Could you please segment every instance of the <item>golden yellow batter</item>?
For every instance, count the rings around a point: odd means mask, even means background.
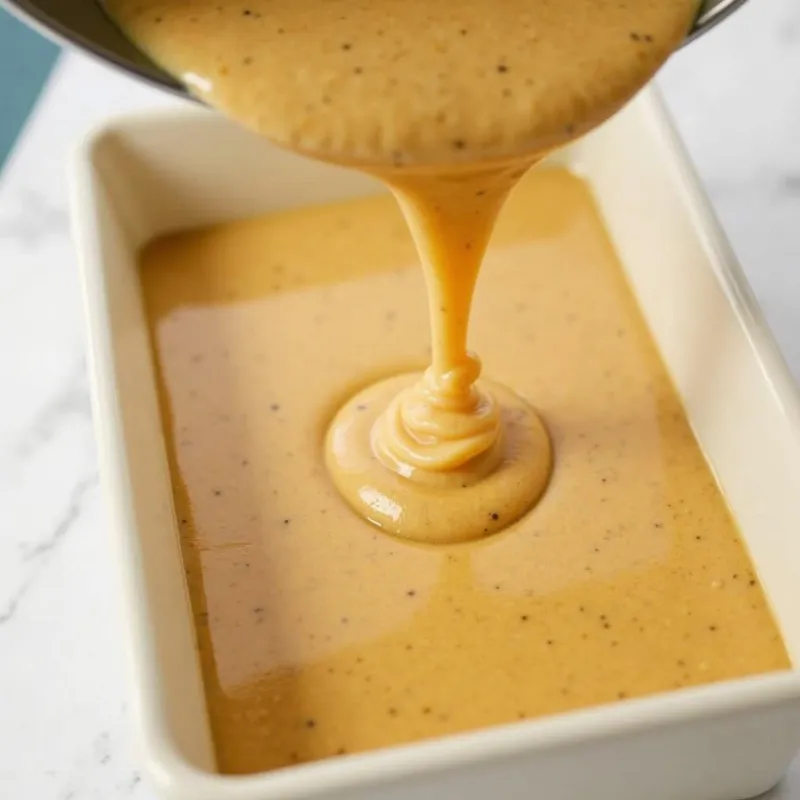
[[[641,87],[683,38],[697,10],[698,0],[442,0],[249,0],[227,3],[208,0],[109,0],[110,11],[134,40],[208,102],[278,143],[317,157],[371,170],[392,188],[405,214],[426,272],[432,336],[432,363],[422,376],[383,383],[345,402],[329,434],[325,460],[337,487],[353,508],[380,527],[402,537],[424,542],[458,542],[485,535],[484,517],[497,513],[506,526],[523,516],[544,493],[551,469],[551,450],[546,431],[532,406],[506,387],[479,381],[480,361],[465,348],[473,290],[497,213],[516,182],[544,153],[604,120]]]
[[[142,282],[157,363],[177,510],[219,767],[230,774],[252,772],[790,666],[783,645],[738,534],[632,298],[585,185],[561,169],[541,169],[525,177],[502,213],[479,282],[470,334],[492,378],[537,403],[552,440],[556,460],[549,487],[534,512],[494,537],[446,547],[417,545],[384,535],[353,514],[332,485],[322,460],[322,442],[341,403],[372,381],[421,369],[430,361],[424,282],[403,220],[390,196],[288,212],[165,238],[148,247],[142,257]],[[493,512],[479,521],[489,533],[504,527],[506,520]]]
[[[338,489],[357,512],[383,529],[412,540],[431,543],[453,543],[481,537],[519,519],[543,495],[551,470],[551,449],[546,430],[531,404],[500,384],[477,381],[482,368],[476,356],[467,351],[467,332],[473,293],[483,257],[497,215],[510,190],[528,167],[515,164],[506,167],[476,168],[391,174],[391,181],[422,259],[427,287],[433,361],[423,375],[403,376],[372,386],[347,401],[333,422],[326,444],[326,462]],[[485,520],[495,513],[503,525],[486,527]]]
[[[596,125],[624,104],[651,76],[684,38],[698,9],[700,0],[106,0],[104,4],[132,39],[205,101],[278,144],[323,159],[370,166],[468,163],[522,156],[533,157]]]
[[[532,174],[501,217],[470,322],[491,380],[480,380],[480,361],[466,350],[474,288],[496,217],[519,177],[546,152],[607,118],[648,80],[689,28],[698,0],[380,0],[243,0],[108,0],[111,11],[137,42],[208,101],[282,146],[374,172],[393,189],[415,241],[427,281],[431,348],[412,242],[388,197],[300,211],[162,239],[144,253],[143,282],[157,356],[178,513],[218,758],[223,772],[250,772],[788,666],[786,653],[732,522],[629,294],[584,185],[563,170]],[[468,542],[441,548],[386,537],[351,512],[348,503],[367,519],[401,536],[427,542]]]

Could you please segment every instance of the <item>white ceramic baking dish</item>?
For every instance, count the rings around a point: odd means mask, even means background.
[[[72,173],[74,222],[88,313],[95,419],[113,534],[118,543],[126,617],[120,631],[130,644],[136,724],[146,769],[162,797],[172,800],[281,800],[324,797],[333,800],[473,800],[480,798],[560,800],[737,800],[762,793],[781,779],[800,743],[800,672],[781,673],[675,692],[409,746],[245,777],[227,777],[216,773],[185,585],[136,268],[136,250],[156,233],[380,190],[368,178],[285,154],[209,112],[189,111],[115,119],[90,136],[75,157]],[[558,156],[589,180],[648,322],[685,403],[691,421],[739,522],[793,659],[800,658],[800,407],[791,379],[656,97],[648,91],[602,129]]]

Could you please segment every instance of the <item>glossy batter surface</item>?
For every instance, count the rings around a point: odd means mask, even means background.
[[[177,511],[219,764],[228,773],[253,772],[789,666],[789,661],[742,543],[636,307],[584,184],[562,170],[544,169],[525,177],[501,216],[476,292],[471,338],[491,378],[534,400],[549,430],[556,457],[550,485],[536,509],[508,529],[479,542],[435,548],[407,543],[382,534],[354,514],[335,491],[323,462],[323,438],[342,401],[378,379],[424,368],[430,358],[424,283],[404,221],[390,196],[285,213],[161,239],[142,256],[142,284],[153,337]],[[489,514],[484,521],[490,532],[506,524]]]

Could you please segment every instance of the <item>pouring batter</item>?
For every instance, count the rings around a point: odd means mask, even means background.
[[[486,535],[485,518],[499,503],[504,527],[520,518],[543,494],[551,468],[551,450],[545,429],[531,405],[508,388],[480,381],[480,361],[467,351],[467,330],[475,282],[497,213],[521,175],[544,154],[601,122],[628,100],[682,41],[698,9],[698,0],[466,0],[458,3],[424,0],[293,2],[257,0],[224,4],[207,0],[109,0],[110,11],[139,46],[211,104],[279,144],[314,157],[368,170],[382,178],[397,196],[415,240],[426,275],[432,337],[432,363],[423,376],[395,378],[354,397],[337,415],[328,437],[326,459],[332,478],[345,498],[364,517],[395,534],[420,541],[455,542]]]
[[[682,39],[697,6],[696,0],[381,0],[257,0],[219,4],[201,0],[111,0],[110,6],[137,42],[212,104],[286,148],[370,171],[388,183],[402,208],[426,277],[432,346],[426,351],[425,321],[411,243],[386,197],[294,211],[161,239],[143,253],[142,282],[156,355],[175,499],[219,769],[247,773],[786,667],[788,658],[737,531],[632,299],[585,185],[563,170],[539,170],[501,208],[522,174],[548,151],[605,119],[637,90]],[[480,361],[466,349],[475,282],[496,218],[500,221],[472,321],[491,372],[506,385],[480,378]],[[446,547],[417,547],[368,529],[342,499],[368,519],[401,536],[428,542],[482,541]],[[547,430],[526,397],[542,405]]]

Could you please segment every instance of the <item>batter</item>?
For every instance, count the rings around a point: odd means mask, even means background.
[[[397,196],[415,240],[427,279],[433,359],[425,373],[382,383],[347,401],[334,421],[326,443],[326,464],[338,489],[357,512],[386,531],[421,542],[453,543],[485,536],[484,517],[496,512],[507,526],[525,514],[545,492],[553,457],[545,428],[531,404],[504,385],[480,381],[481,361],[467,350],[467,331],[475,282],[496,216],[515,183],[543,154],[606,119],[641,87],[684,37],[696,13],[699,0],[435,0],[318,0],[221,2],[208,0],[110,0],[108,8],[131,37],[204,99],[275,142],[319,158],[368,169],[383,179]]]
[[[430,362],[424,282],[406,226],[391,196],[298,210],[160,239],[142,255],[142,284],[155,350],[178,519],[219,768],[226,773],[250,773],[700,684],[789,667],[788,658],[741,540],[643,323],[584,183],[562,170],[541,168],[524,178],[501,214],[476,292],[471,335],[493,380],[536,402],[557,455],[549,485],[534,512],[494,536],[464,544],[422,547],[384,534],[356,517],[332,484],[321,455],[330,422],[345,399],[382,379],[415,372]],[[478,521],[484,534],[507,526],[501,509],[491,508]]]
[[[684,38],[700,6],[697,0],[352,0],[105,0],[104,4],[131,38],[205,101],[278,144],[322,159],[384,170],[389,166],[449,165],[494,162],[510,158],[528,160],[590,128],[615,111],[643,86]]]
[[[633,303],[584,185],[561,170],[532,174],[501,216],[470,320],[474,289],[494,224],[515,183],[547,152],[608,118],[648,80],[690,28],[698,0],[236,0],[109,0],[108,7],[131,37],[205,100],[283,147],[378,174],[398,199],[419,255],[388,198],[299,211],[163,239],[143,254],[143,284],[157,357],[178,514],[219,765],[223,772],[247,773],[788,666],[786,654],[733,523]],[[491,378],[466,347],[469,322]],[[422,260],[430,319],[425,316],[417,260]],[[371,528],[351,510],[398,538]]]

